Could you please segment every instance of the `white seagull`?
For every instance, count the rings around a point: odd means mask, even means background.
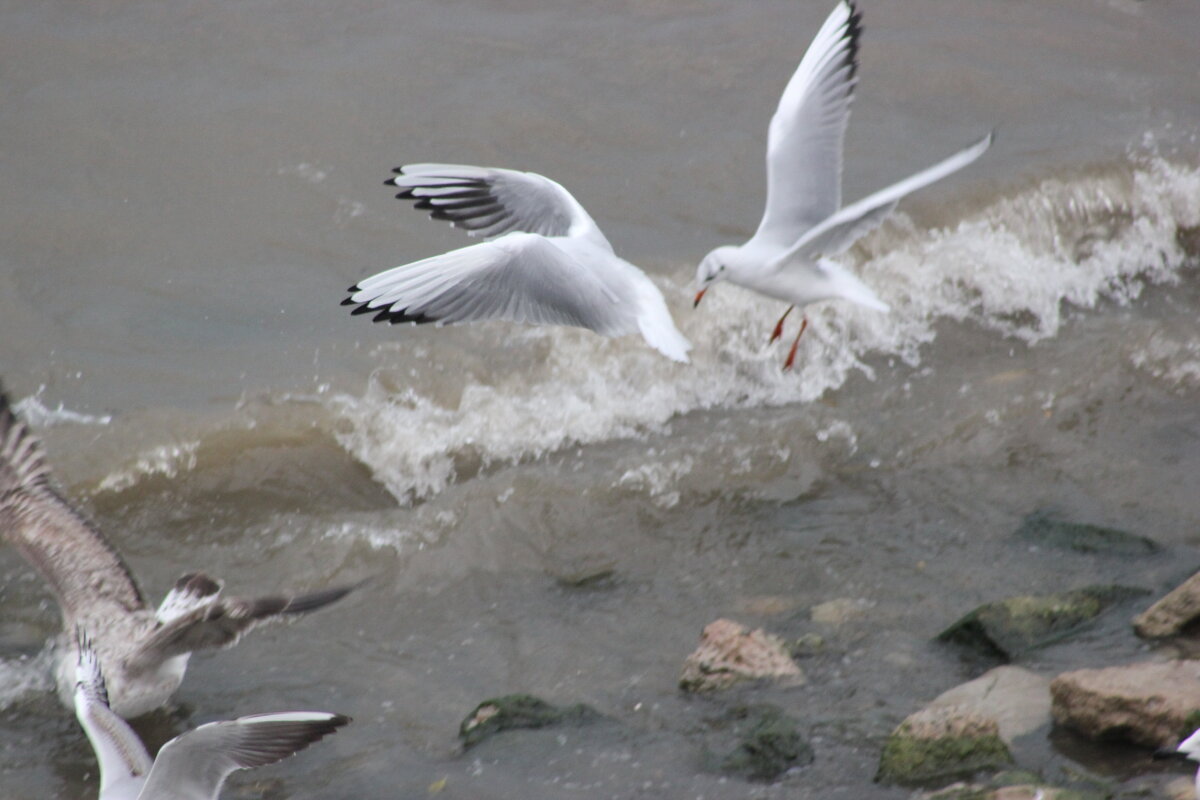
[[[153,760],[132,728],[109,707],[104,678],[97,655],[81,633],[78,643],[73,697],[76,716],[92,746],[99,764],[100,778],[99,800],[215,800],[226,777],[236,770],[273,764],[303,749],[352,721],[346,716],[322,712],[300,711],[264,714],[205,724],[166,742]]]
[[[13,411],[0,384],[0,538],[13,545],[42,576],[56,595],[66,631],[86,627],[107,678],[112,710],[129,719],[164,705],[182,680],[192,650],[233,646],[242,634],[259,623],[313,610],[338,600],[355,587],[344,586],[301,595],[274,595],[248,599],[220,599],[221,583],[201,573],[191,573],[180,578],[156,611],[148,606],[129,568],[101,531],[59,495],[50,482],[50,470],[44,458],[41,442]],[[72,650],[60,636],[55,674],[60,700],[70,708],[76,681]]]
[[[483,242],[381,272],[352,286],[343,305],[357,305],[354,314],[375,313],[374,321],[447,324],[491,320],[584,327],[609,337],[640,333],[648,344],[675,361],[687,362],[690,343],[676,328],[660,291],[639,268],[615,255],[613,248],[587,212],[561,185],[539,174],[494,168],[440,164],[418,164],[401,167],[388,182],[402,189],[397,198],[415,200],[417,208],[431,210],[430,216],[485,238]]]
[[[947,159],[848,206],[841,208],[841,183],[843,144],[856,78],[861,16],[852,3],[842,0],[825,21],[785,89],[769,127],[767,154],[767,199],[763,217],[755,234],[745,244],[720,246],[705,256],[697,268],[695,306],[715,282],[726,280],[791,304],[772,331],[771,343],[782,335],[783,323],[793,307],[841,297],[883,312],[890,310],[864,282],[828,257],[839,255],[885,219],[903,197],[958,170],[977,159],[991,145],[991,134]],[[804,319],[783,368],[791,369],[799,340],[808,322]]]
[[[1196,761],[1200,761],[1200,729],[1198,729],[1177,746],[1177,752],[1181,754],[1186,758]],[[1200,799],[1200,769],[1198,769],[1194,780],[1196,797]]]

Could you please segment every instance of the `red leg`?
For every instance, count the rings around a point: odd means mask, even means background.
[[[799,331],[791,347],[786,361],[783,367],[784,372],[792,369],[797,350],[798,344],[801,336],[807,328],[808,320],[804,317]]]
[[[777,323],[768,344],[770,344],[782,337],[784,322],[789,314],[793,310],[794,306],[789,306]]]

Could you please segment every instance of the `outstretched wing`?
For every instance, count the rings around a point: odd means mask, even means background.
[[[130,571],[120,556],[97,528],[57,493],[49,482],[49,468],[45,460],[40,440],[14,412],[7,396],[0,386],[0,532],[45,579],[56,595],[65,617],[71,619],[85,613],[128,613],[145,607],[143,598]]]
[[[980,157],[991,146],[994,133],[990,133],[979,141],[926,169],[841,209],[803,235],[781,260],[797,255],[812,259],[818,255],[835,256],[842,252],[864,235],[882,223],[903,197],[961,169]]]
[[[538,324],[553,324],[583,327],[610,336],[636,332],[636,305],[617,292],[631,292],[629,285],[609,285],[568,253],[537,234],[515,234],[500,240],[480,243],[379,273],[348,289],[352,294],[343,305],[357,304],[354,314],[375,313],[375,322],[451,323],[496,320]]]
[[[189,574],[180,578],[157,612],[159,626],[142,644],[130,661],[132,667],[152,667],[169,658],[198,650],[233,646],[240,637],[254,626],[287,616],[305,613],[333,603],[350,593],[357,585],[342,586],[300,595],[273,595],[250,599],[233,598],[219,599],[221,584],[203,574]]]
[[[74,645],[77,651],[76,684],[74,695],[75,714],[93,748],[100,768],[100,791],[101,797],[113,784],[137,781],[145,777],[151,769],[151,760],[142,743],[130,726],[110,709],[104,681],[99,662],[83,630],[77,630]]]
[[[769,127],[767,154],[767,199],[763,218],[751,241],[778,250],[789,247],[807,230],[833,214],[840,207],[843,145],[856,78],[858,44],[861,31],[861,15],[851,2],[842,0],[822,25],[784,91]]]
[[[176,800],[215,800],[227,775],[236,770],[272,764],[298,752],[350,722],[347,716],[322,712],[301,711],[258,715],[206,724],[167,742],[159,751],[139,798],[172,798]]]
[[[396,168],[397,175],[387,182],[402,189],[397,198],[414,200],[416,208],[429,210],[431,218],[449,221],[455,226],[490,239],[514,231],[553,236],[583,237],[611,251],[611,246],[587,212],[560,184],[539,174],[505,169],[443,164],[414,164]]]

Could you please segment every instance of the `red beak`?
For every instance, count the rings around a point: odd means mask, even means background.
[[[707,287],[698,291],[696,295],[695,295],[693,307],[697,307],[701,301],[707,290]]]

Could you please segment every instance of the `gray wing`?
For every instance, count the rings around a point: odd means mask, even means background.
[[[53,590],[66,618],[72,618],[84,612],[121,614],[145,608],[145,603],[131,572],[121,557],[99,530],[56,492],[49,482],[49,468],[45,461],[40,440],[13,411],[7,396],[0,386],[0,536],[13,545],[42,576]]]
[[[305,594],[291,595],[277,594],[248,599],[238,598],[220,599],[221,584],[205,575],[197,573],[182,576],[157,611],[158,626],[130,659],[130,666],[147,667],[159,664],[169,658],[198,650],[233,646],[244,633],[257,625],[287,616],[305,613],[335,602],[350,593],[357,585],[342,586]]]
[[[351,721],[347,716],[322,712],[284,712],[243,717],[233,720],[206,724],[167,742],[158,754],[137,800],[214,800],[227,776],[235,770],[262,766],[279,761],[303,749]]]
[[[858,239],[882,223],[903,197],[961,169],[980,157],[990,147],[994,136],[990,132],[987,136],[938,163],[839,210],[803,235],[781,260],[797,255],[811,259],[819,255],[836,256],[848,248]]]
[[[92,746],[100,769],[100,793],[102,797],[111,786],[124,782],[131,784],[144,778],[151,769],[151,760],[142,743],[130,726],[110,709],[103,676],[96,656],[82,631],[77,631],[75,645],[77,652],[76,679],[74,702],[76,716]]]
[[[449,221],[455,226],[490,239],[512,232],[536,233],[545,236],[569,236],[584,237],[611,251],[611,246],[583,207],[558,183],[536,173],[461,165],[435,164],[414,164],[397,168],[395,177],[387,181],[402,190],[396,197],[415,201],[416,208],[429,210],[431,218]]]
[[[856,78],[858,43],[861,31],[861,15],[849,1],[843,0],[831,13],[814,39],[784,91],[769,127],[767,154],[767,199],[763,218],[752,240],[779,250],[789,247],[807,230],[833,214],[840,206],[843,145]]]
[[[592,270],[542,236],[531,234],[511,234],[501,239],[480,243],[379,273],[350,288],[351,296],[343,303],[359,305],[354,314],[375,313],[374,321],[429,323],[444,324],[491,320],[584,327],[605,335],[615,336],[636,332],[636,304],[625,297],[627,286],[609,286]]]

